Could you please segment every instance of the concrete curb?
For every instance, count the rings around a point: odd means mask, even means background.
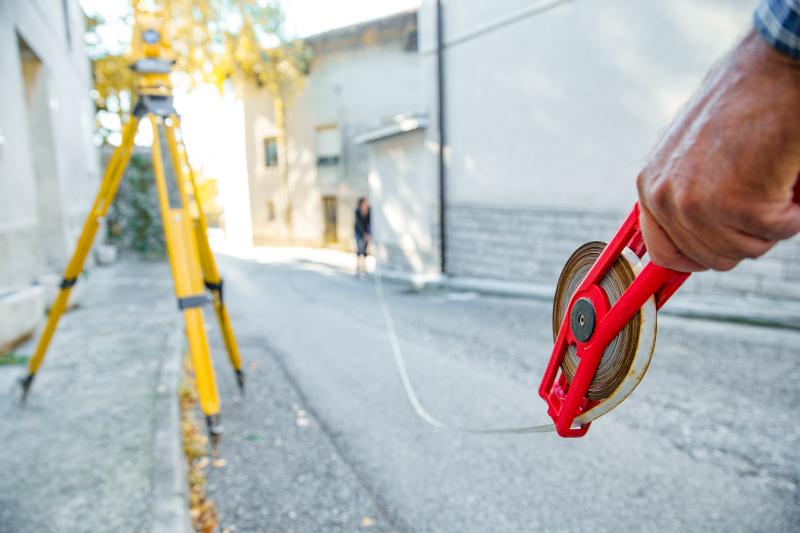
[[[189,533],[194,532],[189,515],[187,467],[182,445],[179,398],[177,393],[181,372],[181,362],[183,350],[183,327],[177,324],[165,344],[166,354],[162,360],[157,387],[155,433],[153,452],[154,458],[152,477],[152,490],[153,520],[151,529],[152,533]]]
[[[673,301],[668,302],[660,313],[687,318],[702,319],[794,330],[800,330],[800,303],[789,301],[758,299],[750,297],[734,298],[719,298],[692,296],[694,297],[678,297]]]
[[[739,298],[696,295],[679,293],[666,304],[660,313],[680,317],[746,324],[796,330],[800,330],[800,302],[743,296]],[[507,297],[530,298],[551,302],[554,295],[553,287],[537,284],[478,278],[440,276],[422,276],[394,271],[381,271],[381,276],[387,279],[408,284],[415,290],[443,290],[472,291],[482,294]]]

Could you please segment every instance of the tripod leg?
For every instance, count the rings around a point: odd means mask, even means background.
[[[180,162],[181,167],[178,171],[181,176],[180,181],[185,183],[187,177],[191,186],[197,209],[197,213],[193,213],[193,223],[199,255],[205,286],[211,291],[213,298],[213,304],[230,362],[235,372],[240,391],[244,392],[244,376],[239,348],[228,312],[224,302],[223,293],[223,281],[208,241],[206,217],[202,208],[198,187],[184,147],[181,154],[175,132],[179,125],[178,117],[172,116],[173,124],[166,127],[166,136],[173,161]]]
[[[149,114],[153,130],[152,154],[157,193],[161,210],[167,249],[179,308],[183,313],[191,360],[196,376],[197,389],[200,405],[206,417],[209,434],[214,445],[218,442],[222,429],[219,416],[220,404],[206,331],[202,307],[209,300],[205,294],[195,238],[192,230],[186,195],[179,173],[179,161],[163,157],[168,147],[162,131],[165,127],[162,118]]]
[[[36,349],[28,364],[28,374],[20,380],[22,388],[22,400],[25,400],[35,377],[43,361],[60,319],[67,307],[70,294],[83,267],[100,224],[100,220],[105,216],[115,196],[132,152],[134,138],[139,125],[139,117],[133,116],[124,128],[121,145],[115,149],[107,166],[99,189],[91,209],[86,218],[76,247],[65,271],[58,295],[50,307],[46,324],[39,339]]]

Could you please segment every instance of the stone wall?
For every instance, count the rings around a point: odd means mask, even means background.
[[[626,213],[602,212],[586,212],[556,209],[510,208],[480,205],[458,204],[448,206],[447,214],[448,236],[447,249],[448,273],[454,276],[484,277],[554,286],[563,265],[572,252],[584,242],[595,240],[607,241],[617,229]],[[681,290],[682,293],[717,295],[757,296],[784,299],[800,299],[800,239],[796,238],[780,244],[765,256],[755,261],[745,261],[729,273],[707,272],[692,277]]]

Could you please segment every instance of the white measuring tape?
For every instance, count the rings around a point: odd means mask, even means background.
[[[465,433],[480,434],[509,434],[542,433],[556,431],[553,423],[537,425],[514,427],[472,427],[449,423],[433,416],[422,405],[410,379],[390,309],[386,301],[382,279],[379,269],[376,268],[373,274],[375,291],[381,309],[393,355],[394,360],[406,397],[417,416],[432,426],[442,429]]]

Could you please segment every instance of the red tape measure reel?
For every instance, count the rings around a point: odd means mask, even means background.
[[[646,252],[639,224],[639,208],[636,204],[610,243],[588,243],[575,251],[566,264],[557,285],[553,311],[554,348],[539,388],[539,395],[548,403],[548,413],[553,420],[558,434],[563,437],[580,437],[586,434],[593,420],[607,413],[622,402],[641,381],[648,367],[655,345],[657,312],[688,278],[689,274],[667,269],[650,262],[643,266],[640,260]],[[800,177],[794,188],[794,202],[800,203]]]
[[[656,312],[690,275],[674,271],[650,263],[642,268],[639,260],[646,251],[638,221],[637,204],[609,244],[591,243],[578,249],[569,260],[559,281],[554,309],[554,324],[558,323],[554,349],[539,389],[539,394],[548,404],[548,413],[554,421],[558,434],[563,437],[579,437],[585,435],[593,420],[613,409],[631,393],[646,371],[655,344]],[[603,357],[618,361],[615,371],[595,377]],[[574,286],[578,276],[582,279],[564,306],[559,310],[559,294],[566,287]],[[564,358],[571,358],[578,365],[571,371]],[[626,327],[630,329],[627,340],[618,338]],[[583,269],[570,270],[571,264],[584,265]],[[589,393],[591,385],[598,385],[596,394]],[[584,277],[587,260],[592,264]]]

